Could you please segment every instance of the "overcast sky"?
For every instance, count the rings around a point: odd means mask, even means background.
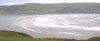
[[[0,5],[8,5],[17,4],[30,3],[66,3],[79,2],[95,2],[100,3],[100,1],[98,0],[0,0]]]

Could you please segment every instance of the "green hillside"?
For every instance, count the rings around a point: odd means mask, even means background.
[[[65,41],[62,39],[39,39],[33,38],[30,36],[26,34],[18,32],[8,31],[2,31],[1,29],[0,34],[0,41]]]
[[[42,38],[38,39],[40,38],[33,38],[30,36],[26,34],[18,32],[8,31],[2,31],[1,29],[0,34],[0,41],[100,41],[100,38],[98,37],[94,37],[87,40],[81,40],[69,39],[61,39],[49,38],[44,38],[46,39]]]
[[[0,6],[0,14],[3,15],[12,14],[10,15],[23,14],[60,14],[64,13],[62,14],[74,13],[100,13],[99,10],[100,12],[100,8],[98,7],[100,7],[100,3],[65,3],[59,4],[61,3],[57,4],[46,4],[32,3],[25,3],[27,4],[15,5],[6,5]]]

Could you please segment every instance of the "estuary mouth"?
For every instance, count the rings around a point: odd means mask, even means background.
[[[55,14],[53,15],[52,13],[51,15],[33,15],[33,16],[27,16],[25,17],[25,16],[19,17],[15,21],[22,25],[23,24],[23,25],[27,25],[27,26],[29,25],[29,26],[41,26],[41,27],[60,27],[63,28],[64,27],[64,28],[68,28],[69,26],[70,28],[73,27],[73,28],[78,28],[78,27],[99,27],[99,23],[98,23],[100,18],[99,17],[99,15],[94,15],[94,14],[86,14],[86,15],[84,14],[84,15],[83,14],[57,14],[57,15]],[[83,16],[82,15],[83,15]]]
[[[17,26],[15,25],[19,26],[24,29],[28,31],[31,31],[37,33],[41,35],[50,35],[46,37],[54,37],[54,34],[56,36],[60,36],[55,38],[60,38],[58,37],[63,38],[69,38],[67,37],[71,38],[75,37],[75,39],[84,39],[85,37],[85,39],[95,36],[99,36],[100,32],[99,34],[100,30],[100,26],[98,24],[100,23],[98,23],[100,19],[99,17],[100,15],[98,14],[93,15],[95,14],[83,14],[85,15],[81,14],[53,14],[49,15],[37,15],[29,16],[31,15],[27,16],[23,16],[19,17],[15,20],[14,20],[13,24],[16,24],[13,26]],[[67,36],[62,36],[65,35]]]

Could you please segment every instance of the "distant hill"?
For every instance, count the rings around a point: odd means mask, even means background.
[[[0,14],[6,14],[4,15],[9,14],[63,14],[61,13],[65,14],[74,13],[79,13],[77,14],[82,13],[98,13],[96,14],[100,13],[100,3],[65,3],[59,4],[61,3],[57,4],[46,4],[32,3],[25,3],[27,4],[15,5],[8,5],[0,6]]]

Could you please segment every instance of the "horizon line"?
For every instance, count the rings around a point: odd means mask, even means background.
[[[100,3],[100,2],[69,2],[57,3],[37,3],[39,2],[35,3],[36,4],[63,4],[74,3]],[[13,3],[11,4],[0,4],[0,6],[4,6],[2,5],[6,6],[5,5],[11,6],[9,5],[18,5],[29,4],[35,4],[33,3]]]

